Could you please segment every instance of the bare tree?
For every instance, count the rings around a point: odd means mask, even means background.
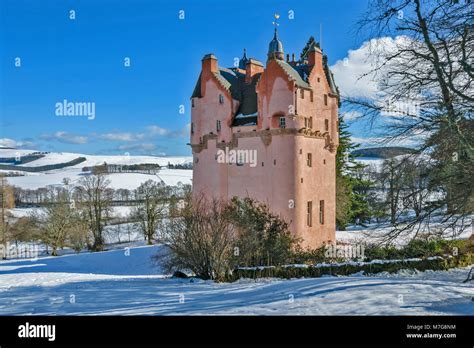
[[[169,271],[178,270],[190,270],[203,279],[212,279],[219,280],[224,278],[231,268],[229,261],[231,257],[234,238],[234,228],[226,216],[226,204],[216,200],[208,201],[201,197],[187,204],[181,209],[179,217],[171,219],[164,223],[161,232],[160,241],[169,246],[170,252],[157,257],[166,267]]]
[[[9,215],[8,213],[9,209],[13,209],[15,205],[13,189],[8,183],[7,180],[3,174],[0,174],[0,205],[1,203],[0,210],[1,208],[0,215],[0,243],[5,243],[8,239],[9,222],[8,219]]]
[[[443,191],[436,201],[431,201],[424,211],[419,211],[412,223],[404,225],[407,229],[423,222],[429,223],[433,215],[443,215],[446,228],[454,227],[474,211],[474,128],[473,112],[474,90],[473,81],[474,35],[473,31],[474,17],[471,1],[423,0],[370,0],[368,10],[359,23],[360,33],[368,32],[371,38],[380,38],[372,41],[370,55],[376,63],[368,74],[378,82],[378,94],[374,99],[345,97],[342,101],[359,111],[374,124],[383,116],[385,121],[384,135],[388,141],[416,138],[420,140],[419,153],[429,153],[435,162],[430,171],[428,179],[431,189]],[[386,37],[396,37],[389,45]]]
[[[110,215],[110,202],[112,198],[112,193],[109,187],[110,181],[106,178],[105,174],[99,173],[85,176],[79,181],[79,184],[76,189],[80,199],[79,206],[84,212],[84,216],[87,220],[91,232],[93,237],[93,244],[90,246],[91,250],[98,251],[103,250],[104,244],[103,230]]]
[[[165,216],[167,200],[167,189],[165,185],[151,180],[148,180],[137,188],[135,195],[140,202],[132,211],[131,215],[133,220],[137,222],[137,226],[141,231],[145,237],[150,246],[153,242],[158,226],[161,221]]]
[[[66,246],[67,239],[71,231],[77,227],[81,217],[78,210],[73,206],[69,200],[69,196],[68,191],[64,190],[58,196],[56,193],[54,188],[50,188],[50,198],[43,210],[39,212],[37,211],[33,212],[31,216],[34,219],[39,236],[42,242],[51,248],[51,253],[53,256],[57,256],[58,249]]]

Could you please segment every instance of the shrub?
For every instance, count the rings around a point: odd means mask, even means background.
[[[234,229],[226,217],[227,205],[217,200],[208,201],[201,197],[190,202],[179,212],[179,216],[168,221],[162,225],[162,232],[159,239],[169,247],[169,252],[158,255],[154,258],[162,263],[166,270],[171,273],[181,270],[190,270],[200,278],[204,279],[223,280],[231,268],[229,262],[231,258],[232,248],[234,241]]]
[[[271,213],[266,205],[258,202],[250,198],[239,199],[233,198],[227,208],[227,217],[230,223],[234,224],[236,231],[236,240],[232,262],[236,265],[246,266],[281,265],[289,262],[294,248],[298,241],[290,232],[288,228],[288,224],[280,217]]]

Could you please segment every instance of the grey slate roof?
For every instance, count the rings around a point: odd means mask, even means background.
[[[257,125],[258,100],[256,90],[256,85],[261,76],[261,73],[255,75],[250,83],[245,83],[245,74],[234,68],[230,69],[219,67],[217,72],[214,75],[221,85],[230,92],[233,99],[238,100],[240,104],[236,114],[239,117],[234,117],[232,126],[251,125]],[[306,64],[301,64],[294,67],[283,60],[276,59],[276,61],[285,72],[290,80],[294,81],[298,87],[311,88],[308,82],[308,77],[313,67]],[[339,92],[334,80],[333,75],[328,66],[327,61],[327,56],[323,55],[323,68],[332,93],[338,96]],[[198,97],[202,97],[201,92],[201,74],[196,84],[191,98]],[[251,58],[247,62],[261,63]],[[314,45],[311,49],[319,49],[318,45]]]
[[[286,62],[282,60],[275,60],[283,69],[289,77],[290,79],[294,81],[297,86],[306,88],[310,88],[310,85],[305,81],[303,79],[299,71],[295,70],[291,65]]]

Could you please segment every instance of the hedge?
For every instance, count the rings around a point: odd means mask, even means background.
[[[316,278],[324,275],[345,276],[357,273],[362,271],[365,274],[375,274],[383,272],[395,273],[403,269],[408,269],[421,271],[430,270],[447,270],[453,268],[469,266],[474,263],[474,253],[467,253],[456,257],[451,256],[447,257],[430,258],[414,260],[412,259],[389,261],[379,262],[350,262],[341,264],[307,265],[294,265],[265,267],[245,268],[238,268],[231,272],[227,277],[227,281],[235,281],[241,278],[248,278],[253,279],[270,277],[287,279],[296,278]]]

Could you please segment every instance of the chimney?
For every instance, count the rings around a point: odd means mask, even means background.
[[[317,45],[313,45],[308,52],[307,57],[309,66],[310,65],[316,65],[321,68],[323,67],[323,55],[321,50]]]
[[[217,58],[212,54],[208,54],[204,56],[202,60],[202,73],[214,73],[218,71],[218,69]]]
[[[258,73],[262,73],[264,71],[264,67],[262,63],[259,61],[252,58],[250,58],[247,63],[246,68],[246,75],[245,80],[246,84],[251,82],[253,77]]]
[[[202,82],[204,82],[211,78],[212,74],[218,72],[218,65],[217,58],[212,54],[208,54],[203,57],[202,61],[201,82],[201,95],[204,96],[205,94],[205,83]]]

